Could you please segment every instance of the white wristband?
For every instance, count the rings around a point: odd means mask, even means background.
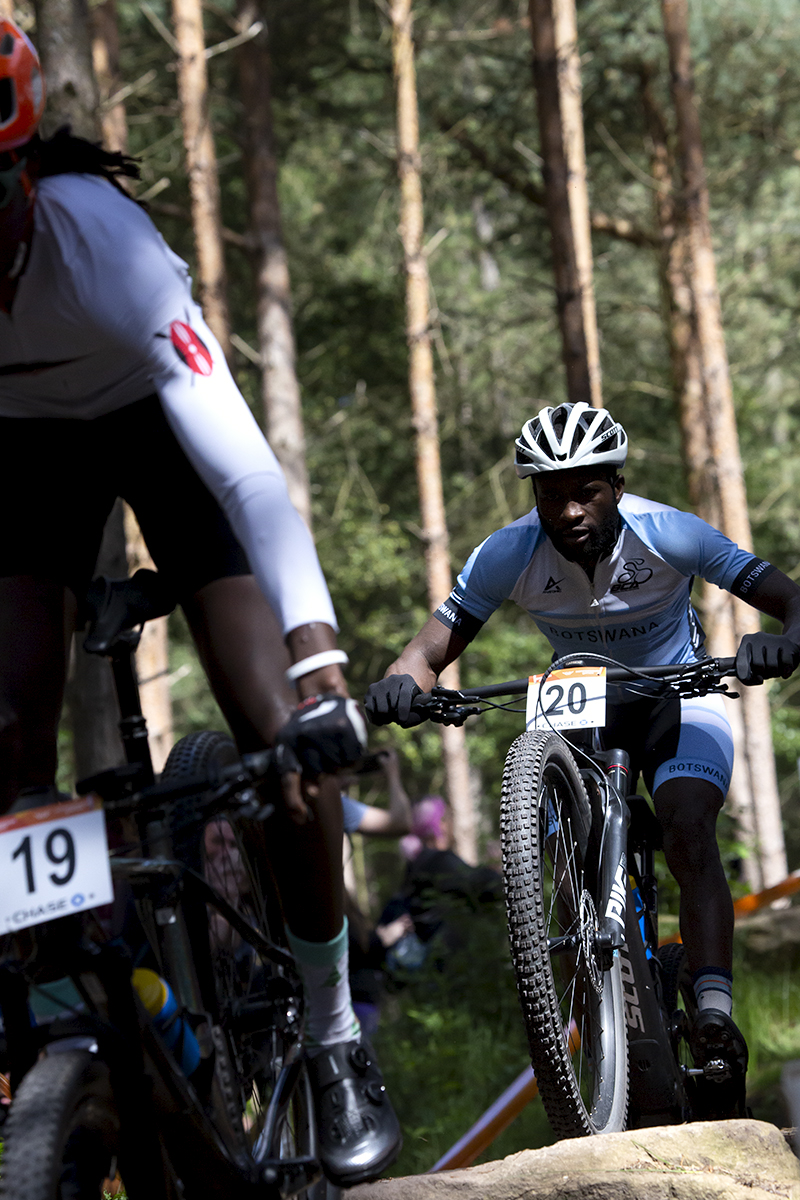
[[[286,678],[288,682],[293,683],[301,677],[327,666],[339,664],[347,664],[349,660],[347,655],[342,649],[333,649],[323,651],[299,661],[291,666],[286,672]]]

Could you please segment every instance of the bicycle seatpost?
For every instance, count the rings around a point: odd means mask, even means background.
[[[629,812],[626,800],[630,762],[628,754],[624,750],[615,749],[595,755],[604,767],[608,780],[603,825],[604,852],[601,861],[600,895],[602,903],[598,941],[603,951],[607,954],[621,948],[625,942],[626,898],[628,885],[627,872],[627,831]]]
[[[154,783],[154,774],[148,739],[146,721],[142,713],[140,696],[135,664],[135,652],[140,636],[139,631],[128,631],[117,638],[108,655],[112,670],[121,713],[119,727],[127,762],[140,764],[144,768],[145,776],[144,787]]]

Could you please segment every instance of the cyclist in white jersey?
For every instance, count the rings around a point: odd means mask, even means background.
[[[452,592],[367,695],[366,710],[374,723],[418,724],[410,704],[419,692],[428,692],[445,666],[458,657],[503,600],[509,597],[526,610],[553,647],[555,658],[580,650],[601,653],[633,667],[694,661],[703,655],[704,636],[690,599],[693,577],[698,574],[783,622],[783,635],[751,634],[743,638],[737,654],[737,674],[745,684],[772,676],[788,677],[800,662],[800,588],[775,567],[741,549],[696,516],[624,493],[625,431],[605,411],[581,403],[543,409],[525,425],[516,444],[516,473],[532,479],[536,505],[528,515],[492,534],[472,553]],[[685,700],[610,702],[607,742],[627,750],[650,790],[663,831],[666,860],[681,889],[680,927],[700,1009],[690,1038],[697,1063],[722,1054],[743,1075],[748,1057],[744,1039],[732,1020],[732,902],[716,842],[715,823],[729,785],[734,749],[721,695]]]
[[[105,152],[63,130],[45,142],[35,132],[45,102],[37,55],[30,42],[12,21],[0,18],[0,493],[5,525],[0,551],[0,811],[25,808],[52,797],[68,642],[95,566],[104,524],[118,495],[130,501],[153,558],[183,606],[215,694],[243,752],[276,743],[284,771],[285,806],[273,819],[274,863],[292,943],[308,999],[309,1069],[321,1114],[319,1151],[328,1175],[343,1186],[374,1178],[394,1159],[401,1133],[370,1051],[365,1050],[349,995],[342,873],[342,808],[333,772],[359,758],[367,739],[364,724],[341,673],[347,656],[336,647],[336,619],[310,534],[289,500],[282,472],[231,376],[222,352],[192,298],[187,266],[170,251],[144,210],[123,192],[117,176],[138,174],[133,161]],[[320,778],[301,789],[298,772],[301,763]]]

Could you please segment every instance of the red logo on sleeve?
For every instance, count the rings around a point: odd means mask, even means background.
[[[210,376],[213,369],[213,359],[207,346],[188,324],[175,320],[170,327],[170,336],[172,344],[181,360],[195,373],[204,376]]]

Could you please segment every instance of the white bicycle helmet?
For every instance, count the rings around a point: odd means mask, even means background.
[[[611,417],[606,409],[597,409],[584,402],[542,408],[536,417],[527,421],[515,443],[516,449],[515,464],[517,475],[521,478],[543,473],[589,466],[605,465],[610,469],[622,469],[626,460],[628,439],[623,427]]]

